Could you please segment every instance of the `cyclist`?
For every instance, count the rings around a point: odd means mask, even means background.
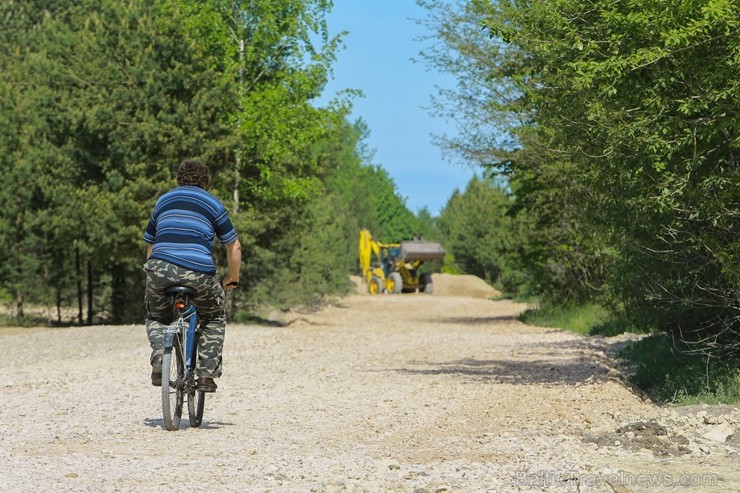
[[[174,284],[196,289],[197,294],[191,297],[191,302],[195,306],[202,321],[198,353],[197,390],[215,393],[217,386],[213,379],[222,375],[222,354],[225,331],[225,290],[238,287],[241,262],[241,246],[229,216],[222,203],[206,190],[210,182],[208,168],[204,162],[196,160],[185,160],[179,166],[176,177],[178,186],[159,197],[144,234],[147,245],[147,260],[144,266],[146,277],[145,299],[147,310],[146,329],[152,352],[150,357],[152,385],[162,386],[163,327],[171,322],[172,312],[171,299],[163,291]],[[228,275],[219,283],[212,253],[216,237],[226,247]]]

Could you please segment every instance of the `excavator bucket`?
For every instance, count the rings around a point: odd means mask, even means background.
[[[439,242],[435,242],[419,240],[415,241],[405,241],[401,242],[400,251],[400,258],[406,262],[420,261],[439,260],[443,259],[446,253]]]

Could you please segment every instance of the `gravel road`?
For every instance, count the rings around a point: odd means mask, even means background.
[[[622,339],[585,338],[567,332],[523,325],[515,318],[525,307],[511,302],[457,296],[415,295],[350,296],[317,313],[286,313],[287,326],[230,325],[227,330],[223,377],[217,393],[208,396],[202,428],[188,428],[186,415],[178,432],[163,430],[159,389],[149,385],[148,347],[143,326],[99,326],[83,328],[0,330],[1,404],[0,492],[119,491],[430,492],[526,491],[601,492],[740,492],[739,442],[734,432],[740,427],[740,411],[732,407],[668,408],[645,401],[624,383],[610,356]]]

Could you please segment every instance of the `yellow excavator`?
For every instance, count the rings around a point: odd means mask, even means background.
[[[362,229],[359,238],[359,260],[363,278],[370,294],[389,293],[409,293],[414,292],[433,293],[433,284],[431,274],[419,274],[418,269],[426,261],[443,259],[446,252],[438,242],[426,241],[419,238],[398,243],[382,243],[375,240],[367,229]]]

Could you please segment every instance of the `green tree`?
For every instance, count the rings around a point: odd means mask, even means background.
[[[509,214],[512,204],[512,199],[494,180],[475,176],[469,181],[464,192],[456,191],[448,201],[438,220],[439,233],[447,251],[454,256],[455,263],[464,272],[476,275],[492,284],[496,284],[511,293],[517,293],[523,280],[517,262],[522,242],[519,223]]]
[[[88,277],[88,307],[93,308],[93,297],[117,321],[141,315],[140,268],[143,258],[141,234],[153,198],[170,183],[170,170],[183,156],[202,155],[208,141],[216,141],[225,128],[218,124],[219,99],[214,97],[215,75],[199,63],[195,53],[184,40],[174,22],[153,17],[150,2],[89,1],[57,5],[40,16],[24,15],[25,6],[3,4],[3,15],[25,20],[13,25],[11,47],[3,54],[4,82],[3,115],[16,121],[19,130],[15,141],[4,139],[3,147],[12,151],[5,164],[17,177],[15,187],[22,186],[27,196],[15,196],[24,215],[13,218],[19,240],[12,240],[18,253],[7,260],[9,265],[23,266],[25,258],[37,258],[35,265],[15,269],[10,284],[35,289],[36,303],[48,298],[44,285],[59,291],[73,289],[81,272],[76,270],[76,254],[80,252],[93,275]],[[10,182],[3,197],[15,194]]]
[[[365,122],[360,119],[350,126],[347,122],[339,132],[340,139],[333,148],[331,172],[327,180],[328,192],[336,197],[336,201],[347,205],[347,212],[349,220],[347,227],[347,244],[351,246],[354,261],[356,261],[358,235],[360,230],[365,228],[371,231],[374,237],[380,241],[389,243],[411,238],[414,232],[419,232],[418,220],[407,207],[404,198],[400,196],[393,180],[381,165],[373,163],[374,155],[366,146],[366,140],[369,135],[369,130]]]
[[[230,131],[218,146],[212,146],[210,161],[216,163],[217,175],[213,185],[218,196],[225,198],[242,239],[246,271],[244,287],[234,294],[238,302],[255,303],[264,297],[261,293],[289,283],[279,264],[285,265],[290,247],[301,235],[307,219],[295,211],[307,211],[311,204],[324,190],[324,182],[329,171],[326,159],[317,143],[332,140],[340,124],[345,101],[336,101],[326,108],[318,108],[311,101],[320,95],[327,78],[340,38],[329,38],[324,18],[332,3],[321,0],[194,1],[179,0],[175,2],[161,2],[160,7],[166,16],[178,19],[191,41],[221,76],[229,105],[223,119]]]
[[[427,53],[431,62],[458,74],[462,83],[440,101],[440,108],[454,108],[471,131],[449,145],[479,163],[506,171],[519,203],[544,205],[548,195],[562,196],[553,206],[572,200],[583,207],[581,216],[565,214],[580,221],[567,233],[587,256],[584,266],[593,265],[602,257],[605,273],[597,272],[595,287],[612,292],[637,320],[678,333],[680,337],[716,344],[721,350],[736,351],[740,346],[738,287],[738,241],[740,185],[737,155],[738,113],[732,109],[738,96],[737,53],[740,45],[738,5],[724,0],[671,4],[659,2],[615,3],[605,1],[531,2],[477,0],[468,2],[420,2],[431,10],[430,23],[444,41],[442,50]],[[539,217],[552,225],[557,208]]]
[[[232,210],[250,259],[261,259],[250,254],[268,252],[302,220],[292,212],[308,205],[321,189],[326,170],[314,146],[337,128],[343,101],[324,109],[309,104],[323,88],[338,39],[328,40],[323,18],[330,1],[132,1],[86,0],[82,2],[3,2],[0,15],[8,24],[1,34],[0,121],[7,123],[0,134],[3,155],[1,163],[9,179],[1,187],[3,241],[12,254],[0,263],[2,285],[14,287],[20,307],[26,291],[32,291],[35,303],[49,298],[44,288],[51,285],[59,292],[79,292],[80,279],[87,271],[88,320],[95,309],[106,308],[113,321],[141,318],[142,231],[155,198],[174,184],[171,172],[184,157],[206,157],[215,175],[213,191],[222,198],[233,197]]]
[[[387,173],[368,159],[363,141],[367,126],[345,122],[350,100],[341,98],[322,108],[313,104],[327,80],[340,37],[328,38],[324,17],[332,2],[320,0],[253,0],[249,1],[137,0],[122,3],[109,0],[84,0],[80,2],[2,2],[0,16],[5,21],[0,49],[0,162],[6,179],[0,185],[0,245],[9,253],[0,262],[0,286],[13,292],[20,310],[24,302],[78,305],[78,320],[83,320],[83,302],[87,301],[87,320],[141,320],[141,266],[144,250],[141,234],[157,196],[174,185],[173,171],[183,158],[202,157],[211,164],[213,175],[212,191],[228,205],[244,246],[244,287],[233,296],[234,308],[275,298],[276,304],[313,303],[327,295],[347,290],[346,273],[355,268],[358,230],[366,225],[393,242],[410,236],[418,227]]]

